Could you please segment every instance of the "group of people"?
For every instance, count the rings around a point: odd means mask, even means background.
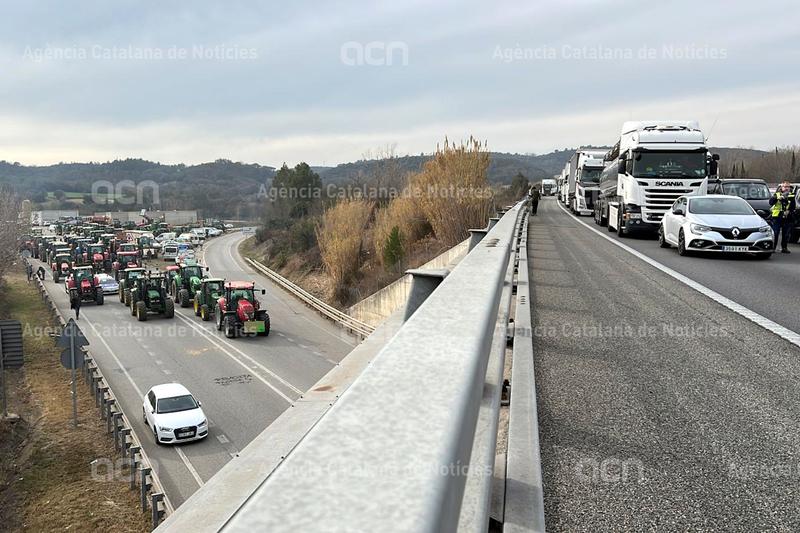
[[[770,210],[770,224],[773,230],[774,236],[774,247],[776,250],[780,238],[781,249],[781,253],[790,253],[788,245],[795,223],[795,213],[797,208],[795,194],[789,181],[784,181],[777,189],[769,200]]]
[[[40,265],[34,274],[33,265],[27,260],[25,261],[26,269],[27,279],[30,284],[34,276],[38,277],[41,281],[45,281],[46,270]],[[79,319],[81,303],[81,299],[77,292],[72,292],[70,299],[70,308],[75,311],[76,319]]]

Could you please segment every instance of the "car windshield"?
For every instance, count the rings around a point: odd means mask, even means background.
[[[198,406],[194,398],[190,395],[185,395],[168,398],[162,398],[157,400],[157,411],[159,414],[179,412],[182,411],[191,410],[197,408]]]
[[[584,168],[581,173],[580,181],[583,183],[598,183],[601,175],[602,169],[598,168]]]
[[[749,183],[743,182],[741,183],[727,183],[722,185],[722,189],[724,194],[736,196],[748,200],[766,200],[770,198],[770,193],[768,187],[762,183]]]
[[[755,213],[748,203],[739,198],[698,198],[696,199],[691,199],[689,203],[689,212],[695,214],[733,215],[751,215]]]
[[[633,170],[633,175],[637,177],[671,177],[704,178],[706,174],[706,152],[680,152],[660,151],[658,152],[638,152],[634,153]]]

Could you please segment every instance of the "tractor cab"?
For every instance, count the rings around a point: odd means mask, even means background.
[[[96,272],[107,271],[111,270],[111,266],[110,256],[105,245],[101,242],[100,242],[89,245],[87,252],[87,259],[90,261]]]
[[[141,267],[141,261],[137,250],[133,252],[118,252],[116,256],[116,261],[113,263],[112,268],[116,274],[117,278],[119,282],[118,273],[122,270],[139,267]]]
[[[126,305],[130,305],[130,300],[131,290],[134,284],[137,279],[146,275],[146,269],[139,267],[131,268],[118,271],[119,292],[120,301]]]
[[[225,280],[221,278],[206,278],[201,281],[199,289],[195,294],[194,303],[194,309],[195,315],[200,317],[204,321],[209,321],[215,312],[216,302],[225,295]]]
[[[173,279],[171,289],[171,293],[181,307],[189,307],[197,292],[204,277],[204,268],[192,261],[188,261],[179,265],[179,269]],[[205,267],[205,272],[209,269]]]
[[[130,294],[130,301],[131,315],[136,316],[139,321],[146,321],[148,313],[153,314],[160,314],[167,318],[174,318],[174,303],[167,292],[165,275],[160,273],[156,273],[137,277],[134,282]]]
[[[83,301],[93,301],[98,305],[103,305],[104,301],[104,294],[98,278],[95,276],[95,272],[91,266],[76,267],[67,281],[67,288],[71,299],[75,298],[79,298]]]
[[[270,334],[270,318],[266,310],[261,308],[260,302],[255,298],[255,283],[236,281],[224,283],[224,296],[218,300],[215,311],[217,329],[223,331],[228,338],[233,338],[240,334],[251,336],[259,335],[264,337]],[[265,294],[266,290],[261,290],[261,295]]]
[[[58,284],[62,277],[68,277],[72,270],[72,258],[71,254],[65,253],[55,253],[51,266],[53,275],[54,282]]]

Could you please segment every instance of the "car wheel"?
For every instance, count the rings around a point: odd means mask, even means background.
[[[156,445],[161,445],[161,443],[159,439],[155,425],[154,423],[153,429],[153,433],[154,441]]]
[[[678,245],[678,254],[681,256],[688,256],[689,252],[686,248],[685,242],[685,238],[683,230],[681,229],[679,234]]]
[[[664,233],[664,228],[662,224],[659,228],[658,235],[658,243],[661,248],[670,248],[670,244],[666,241]]]
[[[148,421],[146,415],[145,409],[143,407],[142,411],[143,421],[145,425],[145,426],[149,426]]]

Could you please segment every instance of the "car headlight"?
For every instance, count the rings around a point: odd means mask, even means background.
[[[159,426],[159,430],[165,432],[169,432],[173,431],[173,428],[166,427],[162,426]]]
[[[760,227],[758,231],[761,233],[766,233],[770,234],[772,233],[772,229],[769,225],[765,225],[761,227]]]
[[[690,227],[691,232],[698,235],[711,231],[710,227],[705,225],[692,223]]]
[[[201,426],[205,426],[207,423],[207,419],[202,420],[198,425]]]

